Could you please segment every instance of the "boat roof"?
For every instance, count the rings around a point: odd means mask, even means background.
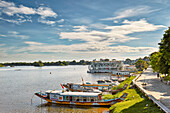
[[[108,84],[86,84],[74,83],[68,83],[63,85],[69,85],[67,84],[71,85],[75,85],[86,86],[104,86],[108,87],[110,85]]]
[[[97,95],[102,94],[100,93],[86,92],[63,92],[60,90],[47,90],[46,93],[58,94],[62,96],[99,96]]]
[[[61,93],[63,91],[59,90],[47,90],[46,93]]]
[[[98,93],[86,92],[63,92],[65,93],[60,93],[60,95],[65,96],[97,96],[102,93]]]

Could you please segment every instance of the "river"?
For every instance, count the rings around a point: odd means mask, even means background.
[[[69,82],[78,83],[82,83],[82,81],[81,77],[83,77],[84,81],[88,81],[94,84],[97,80],[102,79],[109,79],[109,75],[97,74],[93,74],[87,73],[88,67],[89,66],[48,66],[40,67],[24,66],[20,66],[16,67],[1,67],[0,70],[0,96],[1,94],[0,101],[0,112],[5,113],[11,113],[9,112],[18,113],[47,113],[45,112],[52,113],[54,112],[59,113],[87,113],[85,112],[92,113],[100,113],[108,111],[108,108],[104,107],[83,107],[59,105],[55,104],[50,104],[45,101],[41,101],[41,99],[35,96],[33,96],[35,92],[43,91],[42,92],[52,89],[62,90],[61,89],[60,83],[65,83]],[[31,100],[32,98],[32,102],[31,104]]]

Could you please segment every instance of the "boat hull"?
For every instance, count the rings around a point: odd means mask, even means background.
[[[36,95],[42,99],[43,99],[50,103],[62,104],[65,105],[71,105],[86,106],[110,106],[118,102],[124,101],[123,100],[119,98],[119,99],[108,101],[104,102],[106,101],[100,102],[83,102],[69,101],[61,101],[48,99],[48,98],[38,93],[35,93],[35,95]]]

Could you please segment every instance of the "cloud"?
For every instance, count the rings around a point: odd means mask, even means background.
[[[71,20],[73,21],[80,24],[91,24],[92,22],[92,20],[88,18],[76,18]]]
[[[39,18],[38,21],[39,22],[40,22],[44,24],[52,25],[56,23],[56,21],[53,21],[47,20],[43,18]]]
[[[120,53],[118,54],[125,53],[130,53],[139,54],[143,53],[148,54],[154,51],[157,51],[157,48],[151,47],[140,47],[120,46],[122,45],[117,46],[113,46],[113,44],[123,43],[132,40],[139,39],[136,37],[132,37],[127,35],[138,32],[154,31],[166,27],[162,25],[155,25],[148,23],[146,20],[142,19],[138,21],[131,21],[125,20],[121,23],[124,25],[116,26],[106,26],[102,29],[106,29],[109,31],[99,31],[95,30],[91,31],[83,31],[82,29],[86,28],[86,26],[75,26],[72,28],[76,28],[80,29],[78,31],[80,32],[61,32],[60,35],[60,39],[76,40],[80,40],[84,41],[83,43],[67,45],[49,45],[44,43],[34,42],[23,42],[29,45],[27,46],[29,47],[25,47],[18,50],[16,51],[19,52],[29,51],[32,52],[46,52],[55,53],[59,52],[70,53],[83,53],[83,52],[96,54],[101,53],[103,54],[108,53]]]
[[[61,19],[56,22],[60,23],[64,22],[64,19]]]
[[[0,37],[6,37],[6,35],[0,34]]]
[[[160,25],[155,25],[148,23],[145,19],[141,19],[138,21],[132,21],[124,20],[122,23],[126,25],[116,26],[108,26],[104,29],[109,29],[115,32],[115,33],[128,34],[136,32],[140,32],[153,31],[157,30],[161,28],[166,28],[166,26]]]
[[[32,20],[28,18],[24,18],[23,20],[23,18],[19,18],[15,20],[13,19],[5,19],[0,17],[0,21],[1,20],[11,23],[18,24],[18,25],[25,22],[32,22]]]
[[[105,18],[100,20],[112,20],[126,18],[135,16],[147,14],[158,10],[159,9],[155,10],[151,10],[149,6],[137,6],[137,7],[126,9],[120,10],[117,12],[116,13],[117,16],[113,17]]]
[[[73,26],[74,30],[73,28],[74,31],[80,31],[78,32],[83,31],[88,31],[87,26],[81,25],[83,26]]]
[[[26,41],[23,43],[30,45],[43,45],[43,43],[36,42],[30,41]]]
[[[51,17],[56,18],[58,16],[52,9],[48,7],[44,7],[42,6],[36,9],[36,8],[27,7],[22,5],[17,6],[12,2],[0,1],[0,13],[3,13],[9,16],[15,16],[19,18],[17,19],[9,19],[5,18],[7,19],[1,17],[0,20],[3,20],[11,23],[20,24],[27,21],[28,22],[32,22],[31,18],[26,15],[38,15],[42,18],[39,22],[47,24],[52,24],[56,23],[56,21],[52,21],[44,19],[47,17]],[[58,21],[60,22],[64,20],[62,19],[60,20]]]
[[[21,38],[22,40],[27,39],[30,37],[25,35],[20,35],[20,33],[15,31],[9,31],[8,34],[9,37],[12,37]]]
[[[42,7],[42,6],[37,9],[28,7],[21,5],[18,6],[18,7],[12,2],[0,1],[0,6],[2,9],[1,11],[6,14],[10,16],[13,16],[15,14],[19,14],[32,15],[37,14],[43,17],[55,17],[58,15],[53,11],[51,10],[53,9],[46,7]]]
[[[42,16],[42,18],[48,17],[52,17],[56,18],[58,16],[54,11],[53,12],[51,8],[45,7],[39,7],[36,12],[36,14],[38,14]]]
[[[107,46],[100,44],[102,43],[97,44],[97,47],[96,44],[89,43],[85,44],[81,44],[63,45],[50,45],[43,43],[36,42],[30,41],[26,41],[23,43],[28,44],[28,47],[24,47],[19,49],[14,50],[14,51],[19,52],[28,52],[35,53],[39,52],[44,53],[42,52],[57,53],[59,52],[64,53],[82,53],[86,52],[87,54],[90,53],[96,54],[101,53],[103,54],[108,53],[112,54],[113,53],[125,54],[130,53],[135,53],[142,54],[140,53],[148,54],[154,51],[156,51],[159,49],[152,47],[139,47],[121,46],[115,46],[105,47]]]
[[[105,28],[107,25],[99,23],[94,23],[96,24],[90,24],[89,26],[90,28],[101,29]]]
[[[94,30],[87,32],[81,31],[83,32],[61,32],[60,35],[60,39],[78,40],[87,41],[85,42],[92,43],[99,43],[104,42],[105,45],[109,45],[113,44],[117,42],[126,42],[132,40],[138,39],[139,38],[127,36],[127,35],[132,33],[139,32],[154,31],[165,27],[167,26],[159,25],[154,25],[147,22],[146,20],[142,19],[138,21],[129,21],[127,20],[123,21],[123,24],[125,25],[115,26],[106,26],[102,29],[106,29],[110,31],[100,31]]]
[[[7,45],[5,44],[0,44],[0,47]]]

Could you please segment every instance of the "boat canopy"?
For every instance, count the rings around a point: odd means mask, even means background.
[[[95,97],[93,96],[97,96],[102,93],[98,93],[84,92],[64,92],[59,94],[62,96],[89,96],[87,97],[91,96]]]
[[[48,90],[44,93],[57,93],[59,94],[63,91],[59,90]]]

